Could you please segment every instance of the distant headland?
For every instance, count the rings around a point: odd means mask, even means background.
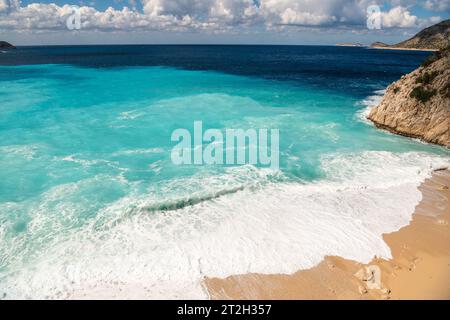
[[[15,49],[17,48],[13,45],[5,41],[0,41],[0,49]]]
[[[425,29],[421,31],[411,38],[402,42],[398,43],[394,45],[390,45],[382,42],[376,42],[371,45],[370,48],[377,49],[404,50],[438,51],[447,47],[450,41],[450,19],[441,22]]]

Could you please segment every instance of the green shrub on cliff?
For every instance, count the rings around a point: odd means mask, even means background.
[[[415,99],[423,103],[427,102],[428,101],[436,94],[436,90],[427,90],[420,86],[413,89],[410,94],[410,97]]]
[[[432,72],[426,72],[421,75],[416,79],[416,83],[429,84],[434,80],[439,73],[440,72],[434,71]]]

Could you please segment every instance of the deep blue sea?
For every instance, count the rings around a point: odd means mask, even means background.
[[[0,298],[81,298],[85,297],[150,298],[208,298],[201,281],[206,276],[225,276],[250,272],[267,273],[290,273],[317,265],[325,255],[337,255],[363,262],[370,261],[373,256],[390,257],[390,250],[381,237],[407,224],[421,195],[416,187],[436,168],[449,165],[450,152],[446,149],[378,130],[364,118],[368,110],[379,102],[385,88],[392,82],[416,68],[427,57],[428,53],[322,46],[79,46],[23,47],[0,54]],[[194,121],[202,121],[205,128],[280,129],[280,166],[278,170],[257,165],[175,165],[171,160],[171,133],[178,128],[192,129]]]

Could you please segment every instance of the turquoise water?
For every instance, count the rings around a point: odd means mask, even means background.
[[[205,297],[198,280],[204,275],[219,276],[248,272],[289,272],[316,264],[326,254],[338,254],[364,261],[376,254],[389,256],[389,250],[381,239],[381,233],[405,225],[419,196],[414,189],[430,172],[430,168],[446,165],[449,159],[448,150],[377,130],[364,120],[363,112],[369,103],[356,94],[292,81],[285,81],[211,71],[187,70],[157,66],[94,68],[73,65],[39,64],[1,67],[0,72],[11,75],[0,82],[0,261],[0,292],[4,297],[49,298],[67,298],[83,296],[120,296],[117,290],[141,297]],[[202,120],[205,128],[267,128],[280,130],[280,170],[249,166],[177,166],[171,163],[171,133],[178,128],[192,129],[196,120]]]

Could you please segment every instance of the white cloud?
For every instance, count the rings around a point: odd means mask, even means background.
[[[309,12],[300,11],[296,11],[290,8],[285,9],[280,15],[281,21],[282,24],[305,25],[314,26],[328,24],[336,21],[338,19],[334,16],[324,15],[313,14]]]
[[[450,12],[450,0],[427,0],[423,5],[424,8],[437,12]]]
[[[17,10],[20,6],[20,1],[18,0],[0,0],[0,13],[9,12],[15,10]]]
[[[180,19],[186,16],[192,17],[194,20],[206,22],[211,21],[236,24],[245,23],[256,17],[258,9],[253,0],[142,0],[144,13],[153,17],[163,16],[174,17]]]
[[[168,26],[176,27],[182,23],[182,21],[171,20],[164,17],[150,17],[125,7],[121,10],[117,10],[110,7],[103,11],[98,11],[92,7],[83,6],[79,8],[81,15],[82,29],[93,30],[93,29],[108,30],[128,30],[138,28],[158,29]],[[50,4],[34,3],[13,11],[2,17],[0,21],[0,28],[8,29],[29,30],[54,30],[66,28],[66,20],[70,15],[74,13],[73,7],[69,5],[59,6],[55,4]]]
[[[436,24],[443,20],[440,16],[433,16],[428,19],[429,20],[429,24],[432,25]]]
[[[264,16],[266,23],[273,24],[298,24],[306,26],[326,26],[343,27],[362,26],[366,24],[366,11],[369,6],[374,4],[374,0],[323,0],[319,1],[313,0],[261,0],[261,14]]]
[[[256,2],[252,0],[141,0],[143,8],[142,12],[135,10],[135,1],[123,1],[131,6],[120,9],[109,8],[104,11],[99,11],[92,7],[86,6],[81,7],[82,25],[82,30],[133,30],[137,29],[173,31],[194,30],[207,30],[213,32],[222,32],[250,25],[265,25],[268,29],[274,26],[297,25],[310,27],[324,26],[331,28],[364,27],[366,20],[366,9],[374,0],[260,0]],[[72,13],[71,6],[67,5],[60,6],[53,4],[34,3],[20,8],[18,0],[0,0],[0,29],[33,30],[54,30],[66,28],[66,19]],[[404,7],[400,5],[382,14],[382,22],[383,28],[405,28],[416,27],[422,22],[419,18],[413,15]],[[391,0],[396,2],[406,0]]]
[[[415,27],[419,24],[419,20],[417,16],[412,15],[406,8],[400,6],[393,8],[387,12],[381,12],[381,23],[383,28],[392,28],[396,27],[401,28],[410,28]]]

